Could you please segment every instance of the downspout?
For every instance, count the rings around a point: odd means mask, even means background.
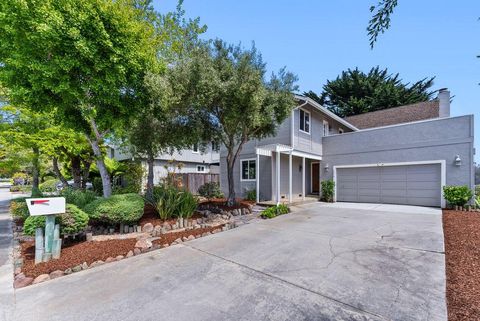
[[[294,119],[294,115],[295,109],[298,109],[308,104],[308,101],[305,101],[304,103],[294,108],[291,113],[291,145],[292,151],[294,148],[294,140],[295,142],[294,135],[295,131],[294,130],[294,124],[295,120]]]

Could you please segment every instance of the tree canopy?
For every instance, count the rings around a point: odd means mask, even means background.
[[[303,94],[315,100],[336,114],[341,117],[345,117],[403,105],[405,105],[432,99],[434,92],[430,90],[433,84],[434,77],[430,78],[425,78],[413,83],[404,83],[398,74],[390,74],[387,69],[381,69],[377,67],[371,69],[368,73],[364,73],[357,68],[344,71],[334,80],[328,80],[324,86],[320,96],[311,91]]]

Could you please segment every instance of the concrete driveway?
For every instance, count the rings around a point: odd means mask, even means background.
[[[311,320],[446,320],[443,238],[440,210],[413,207],[348,204],[329,205],[316,203],[296,207],[294,213],[266,221],[257,221],[239,228],[68,276],[25,288],[16,291],[15,320]]]

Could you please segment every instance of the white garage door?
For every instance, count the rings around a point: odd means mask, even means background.
[[[379,203],[431,206],[437,207],[441,206],[441,168],[440,164],[429,164],[425,165],[388,166],[374,167],[350,168],[341,168],[337,169],[337,201],[352,202]]]

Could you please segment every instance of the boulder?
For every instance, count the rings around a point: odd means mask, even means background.
[[[32,282],[35,280],[31,277],[22,277],[24,278],[19,278],[14,281],[13,285],[15,289],[21,288],[29,285],[33,283]]]
[[[177,244],[182,243],[182,239],[181,238],[177,238],[172,244]]]
[[[182,239],[183,242],[187,241],[189,239],[187,237],[183,236]]]
[[[21,278],[25,278],[25,277],[24,273],[20,273],[16,275],[15,274],[14,280],[20,279]]]
[[[162,245],[162,248],[165,248],[169,246],[169,245],[170,244],[166,243]]]
[[[16,269],[15,267],[14,274],[17,275],[21,273],[21,267],[17,267]]]
[[[68,268],[64,271],[65,275],[69,275],[69,274],[73,273],[73,270],[70,268]]]
[[[166,230],[170,230],[172,229],[171,225],[167,222],[164,222],[162,225],[162,227],[166,229]]]
[[[98,266],[103,265],[105,262],[101,260],[97,260],[99,261],[94,261],[94,262],[90,264],[90,268],[94,268]]]
[[[42,274],[38,276],[33,280],[32,284],[36,284],[44,282],[48,280],[50,280],[50,278],[49,274]]]
[[[137,248],[141,250],[147,249],[152,247],[152,242],[148,239],[140,239],[142,240],[138,240],[135,245],[135,248]]]
[[[54,271],[49,274],[50,278],[50,279],[54,279],[65,275],[65,272],[61,270],[56,270]]]
[[[189,235],[187,239],[188,241],[196,239],[195,238],[195,236],[191,235]]]
[[[154,229],[154,227],[152,223],[147,223],[143,226],[142,231],[145,233],[151,233]]]
[[[159,235],[162,234],[162,226],[158,225],[157,224],[154,228],[155,235]]]
[[[135,248],[133,251],[134,255],[138,255],[141,254],[141,250],[139,248]]]
[[[117,255],[115,259],[118,261],[122,260],[123,258],[124,260],[124,256],[122,255],[118,255],[118,257]]]
[[[134,254],[132,250],[131,250],[126,254],[126,258],[128,258],[134,256]]]
[[[108,257],[105,261],[105,263],[108,263],[113,262],[116,260],[112,257]]]
[[[82,270],[82,265],[78,265],[74,267],[70,270],[73,272],[78,272]]]
[[[88,265],[85,261],[82,265],[82,269],[84,270],[88,269]]]

